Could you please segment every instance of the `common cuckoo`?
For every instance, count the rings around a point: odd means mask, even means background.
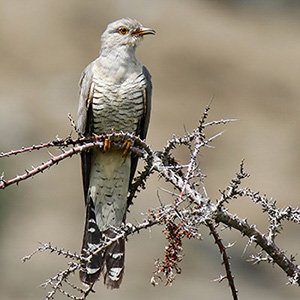
[[[152,90],[151,77],[148,71],[137,59],[134,52],[145,34],[156,34],[153,29],[143,27],[138,21],[130,19],[122,19],[109,24],[101,38],[100,56],[86,67],[80,79],[80,94],[78,116],[78,128],[80,133],[85,136],[98,135],[115,132],[126,132],[133,133],[144,140],[148,131],[151,103],[151,94]],[[102,243],[116,236],[116,228],[122,225],[126,218],[128,190],[134,175],[137,164],[137,157],[130,153],[124,156],[124,150],[106,146],[105,150],[94,147],[93,149],[82,153],[82,171],[86,210],[86,220],[82,248],[82,254],[85,258]],[[118,288],[121,283],[124,271],[124,262],[125,240],[119,239],[101,252],[94,255],[90,262],[83,262],[80,277],[81,281],[90,285],[94,283],[103,272],[105,285],[109,288]]]

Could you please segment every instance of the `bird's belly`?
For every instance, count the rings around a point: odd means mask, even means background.
[[[135,133],[144,112],[143,90],[133,91],[135,90],[127,91],[125,94],[120,91],[113,93],[110,91],[100,91],[95,89],[93,97],[92,107],[93,115],[93,134],[101,134],[121,131],[126,132]]]
[[[110,227],[110,226],[117,227],[121,225],[125,218],[127,205],[127,196],[129,184],[131,159],[130,155],[125,161],[121,150],[112,149],[104,154],[100,149],[93,149],[92,154],[92,159],[90,175],[89,193],[93,201],[95,210],[96,222],[101,232],[104,231]]]

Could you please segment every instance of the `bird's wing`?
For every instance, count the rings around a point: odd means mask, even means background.
[[[88,135],[90,128],[90,124],[88,124],[89,120],[88,119],[88,111],[90,110],[91,106],[90,104],[92,99],[93,85],[93,70],[94,62],[93,62],[87,66],[82,73],[81,76],[79,83],[80,91],[79,103],[78,114],[78,122],[77,126],[80,133],[84,135]]]
[[[93,94],[93,70],[94,62],[93,62],[87,66],[83,72],[81,76],[79,84],[80,88],[79,106],[78,113],[78,122],[77,126],[80,134],[87,136],[91,136],[92,130],[92,107],[91,103]],[[86,198],[89,186],[89,179],[91,160],[91,156],[90,151],[85,151],[81,153],[82,174],[84,191],[85,198]]]
[[[146,88],[143,93],[144,97],[144,113],[137,129],[136,134],[138,136],[142,139],[145,139],[146,137],[149,125],[151,108],[152,87],[151,76],[149,72],[145,66],[143,66],[143,73],[145,77],[146,81]],[[132,157],[130,176],[130,179],[129,184],[131,184],[134,174],[136,170],[138,160],[137,156],[133,154]]]
[[[149,72],[145,66],[143,66],[143,72],[146,79],[147,85],[144,94],[144,114],[141,121],[140,126],[137,133],[141,138],[141,139],[145,139],[146,137],[149,125],[151,108],[152,87],[151,76]]]

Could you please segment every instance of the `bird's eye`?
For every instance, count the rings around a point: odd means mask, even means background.
[[[119,33],[123,35],[127,34],[129,30],[125,27],[120,27],[118,31]]]

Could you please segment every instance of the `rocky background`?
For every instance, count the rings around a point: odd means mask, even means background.
[[[147,141],[158,151],[173,134],[181,134],[196,127],[205,107],[214,95],[210,119],[239,118],[238,122],[210,130],[211,134],[226,129],[225,133],[213,143],[215,148],[203,151],[201,161],[202,171],[207,175],[206,187],[212,200],[218,197],[218,190],[225,188],[238,169],[241,160],[245,159],[246,171],[252,174],[245,184],[276,199],[279,207],[288,205],[299,206],[299,185],[300,163],[299,159],[300,61],[300,12],[296,1],[250,1],[110,0],[48,0],[0,0],[0,152],[53,140],[57,136],[66,137],[72,129],[67,118],[69,112],[76,118],[78,97],[78,81],[83,68],[98,55],[101,34],[111,21],[124,17],[132,17],[157,31],[156,36],[147,36],[137,52],[138,59],[149,68],[153,78],[153,105],[151,123]],[[84,206],[79,157],[73,157],[41,175],[0,192],[0,300],[45,299],[46,291],[36,286],[66,267],[66,260],[44,252],[23,265],[21,258],[38,247],[38,241],[47,242],[76,252],[80,251],[84,220]],[[206,229],[202,229],[203,241],[184,241],[184,259],[181,264],[182,272],[171,287],[160,286],[153,288],[150,284],[155,259],[162,258],[166,242],[160,227],[130,237],[127,246],[125,278],[119,291],[107,291],[100,282],[95,286],[97,293],[88,299],[206,299],[232,299],[226,281],[220,284],[212,281],[224,272],[218,251]],[[249,249],[241,256],[247,241],[234,231],[224,231],[224,243],[237,242],[230,251],[232,267],[241,299],[287,300],[299,300],[300,288],[285,285],[287,280],[282,271],[269,265],[254,266],[246,260],[255,249]],[[163,202],[170,202],[170,197],[159,188],[168,186],[154,176],[149,182],[147,190],[139,194],[128,218],[133,222],[143,220],[141,213],[158,205],[157,189]],[[50,157],[46,152],[38,152],[0,160],[0,172],[4,171],[7,179],[23,172],[25,168],[36,166]],[[230,210],[256,224],[261,231],[266,231],[267,217],[247,199],[229,203]],[[299,227],[286,223],[284,231],[278,239],[278,246],[287,250],[287,255],[299,253],[300,243]],[[176,152],[179,161],[188,161],[188,152]],[[61,294],[54,299],[65,299]]]

